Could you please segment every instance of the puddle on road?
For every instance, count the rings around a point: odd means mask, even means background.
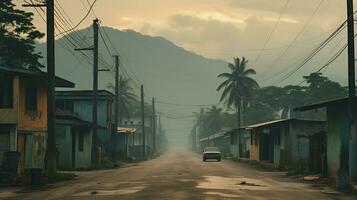
[[[136,187],[131,187],[123,189],[115,190],[96,190],[83,192],[72,195],[72,196],[76,197],[91,196],[107,196],[120,195],[124,195],[133,194],[143,190],[146,187],[142,186],[138,186]]]
[[[233,191],[242,190],[266,190],[271,189],[265,185],[268,185],[263,181],[255,179],[251,179],[242,177],[230,177],[210,176],[204,176],[204,180],[198,183],[197,188],[205,189],[226,190],[235,190]]]
[[[229,194],[218,192],[206,192],[203,194],[211,195],[215,195],[225,198],[237,198],[241,196],[239,195]]]

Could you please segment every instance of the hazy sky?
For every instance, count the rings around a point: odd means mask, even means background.
[[[207,57],[223,59],[229,61],[235,56],[246,56],[255,69],[262,74],[268,71],[276,73],[275,69],[287,64],[293,64],[298,58],[303,56],[331,33],[346,17],[345,10],[345,0],[290,0],[285,11],[282,15],[281,19],[270,40],[266,45],[266,49],[256,62],[257,55],[263,47],[279,16],[287,0],[98,0],[94,8],[94,12],[102,22],[102,26],[109,26],[121,29],[133,29],[142,33],[157,36],[162,36],[182,47]],[[94,0],[57,0],[75,24],[85,15],[89,3]],[[94,15],[92,14],[81,24],[80,28],[90,25]],[[285,55],[275,62],[276,66],[268,66],[280,57],[290,43],[292,44]],[[36,16],[36,25],[44,31],[44,23]]]
[[[277,26],[276,23],[287,0],[97,0],[94,10],[96,16],[101,20],[102,26],[108,26],[120,29],[130,29],[153,36],[161,36],[186,49],[209,58],[216,58],[231,61],[233,57],[247,57],[250,61],[250,66],[258,71],[257,77],[261,85],[282,84],[277,81],[280,75],[300,63],[308,54],[346,19],[346,0],[290,0]],[[342,32],[318,57],[310,62],[296,74],[296,79],[290,83],[296,83],[301,81],[301,76],[316,70],[328,60],[342,46],[346,43],[346,33]],[[92,0],[57,0],[57,4],[64,8],[67,14],[75,24],[84,16]],[[346,78],[346,55],[344,54],[325,71],[325,74],[331,78],[345,83]],[[90,26],[95,15],[91,14],[78,28],[82,28]],[[258,60],[257,56],[267,40],[268,36],[276,25],[276,29]],[[35,13],[35,24],[44,32],[45,24]],[[23,0],[15,0],[20,4]],[[27,9],[35,12],[33,8]]]

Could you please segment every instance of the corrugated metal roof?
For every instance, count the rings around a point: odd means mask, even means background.
[[[328,101],[320,102],[314,104],[298,107],[294,108],[294,111],[304,111],[316,109],[326,107],[330,105],[342,103],[346,103],[347,105],[348,98],[342,98],[338,99],[333,99]],[[357,98],[356,99],[357,101]]]
[[[246,129],[250,129],[264,126],[273,124],[277,123],[286,122],[294,119],[278,119],[280,120],[276,120],[260,123],[247,126],[246,125]]]

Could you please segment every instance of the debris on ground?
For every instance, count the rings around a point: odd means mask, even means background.
[[[254,183],[250,183],[245,181],[241,181],[238,185],[242,185],[251,186],[261,186],[263,185],[259,185]]]
[[[303,179],[305,181],[315,181],[320,180],[321,177],[316,175],[312,176],[304,176]]]
[[[340,192],[333,190],[321,190],[321,193],[331,195],[337,195],[342,194]]]

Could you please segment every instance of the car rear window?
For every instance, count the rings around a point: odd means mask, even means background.
[[[216,147],[209,147],[205,148],[205,151],[218,151],[220,150]]]

